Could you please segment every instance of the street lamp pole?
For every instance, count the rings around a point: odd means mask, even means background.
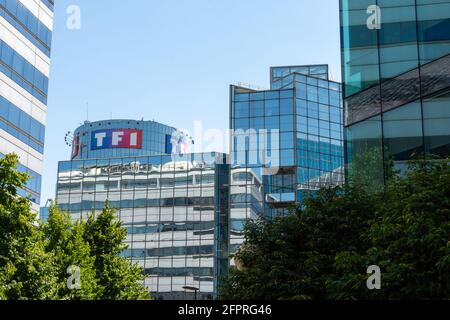
[[[196,301],[197,299],[197,293],[200,289],[196,287],[190,286],[184,286],[183,289],[189,291],[194,291],[194,295]]]

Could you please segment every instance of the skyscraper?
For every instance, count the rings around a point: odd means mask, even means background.
[[[121,254],[144,268],[146,285],[156,299],[211,299],[217,295],[221,275],[226,273],[228,265],[228,243],[229,167],[223,154],[215,153],[192,154],[179,152],[189,152],[189,141],[183,133],[171,127],[151,121],[117,120],[87,122],[75,130],[71,161],[59,162],[56,198],[59,206],[70,214],[73,219],[84,219],[90,214],[100,212],[108,199],[111,208],[116,209],[119,218],[128,232],[125,244],[129,247]],[[187,291],[186,287],[197,288],[199,292]]]
[[[34,210],[38,211],[41,191],[41,177],[43,170],[43,159],[48,87],[50,68],[50,58],[53,17],[53,0],[35,0],[31,1],[19,0],[1,0],[0,5],[0,148],[0,157],[13,152],[19,155],[20,159],[19,170],[30,174],[30,179],[25,188],[19,191],[21,195],[31,195]]]
[[[346,161],[349,165],[349,173],[352,178],[361,178],[372,183],[375,187],[383,185],[393,168],[400,170],[405,169],[405,163],[415,154],[426,152],[441,156],[450,156],[450,0],[340,0],[342,62],[344,93],[346,143]]]
[[[230,235],[230,252],[234,252],[243,240],[242,232],[246,221],[261,217],[271,218],[275,216],[288,214],[291,206],[296,204],[322,186],[343,184],[343,137],[341,87],[339,83],[329,80],[327,64],[312,66],[291,66],[271,68],[271,90],[257,90],[241,86],[231,86],[230,109],[232,135],[231,142]]]

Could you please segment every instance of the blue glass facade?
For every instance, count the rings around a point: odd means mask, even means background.
[[[24,36],[30,41],[47,56],[50,57],[50,53],[52,34],[48,27],[41,22],[29,9],[18,0],[0,0],[0,16],[6,20]],[[51,4],[48,0],[42,2],[44,3]],[[50,9],[53,11],[53,4]]]
[[[51,45],[53,22],[53,0],[38,1],[0,0],[0,19],[2,20],[0,38],[0,154],[16,153],[19,157],[19,170],[30,173],[31,178],[24,190],[20,190],[22,195],[30,195],[33,202],[33,210],[38,211],[38,206],[40,202],[41,182],[41,175],[43,171],[43,160],[49,77]]]
[[[402,170],[413,154],[425,152],[441,156],[449,156],[450,149],[450,0],[392,0],[388,1],[348,0],[341,0],[341,43],[344,89],[347,162],[349,166],[349,175],[354,179],[361,178],[381,187],[390,174],[392,168]],[[369,27],[370,15],[368,8],[372,5],[377,5],[379,9],[379,28]]]
[[[304,65],[302,66],[286,66],[272,67],[270,68],[271,76],[271,89],[279,89],[287,84],[279,81],[290,81],[285,77],[295,73],[322,79],[327,80],[329,79],[329,74],[328,65]]]
[[[73,159],[86,159],[109,158],[123,157],[145,155],[154,155],[167,153],[167,136],[172,136],[173,133],[178,131],[175,128],[152,121],[120,120],[103,120],[105,121],[87,122],[82,126],[76,129],[74,133],[74,145],[79,138],[79,150]],[[142,132],[142,145],[138,148],[131,148],[126,146],[122,148],[101,148],[97,149],[95,143],[97,142],[93,138],[93,134],[106,130],[121,130],[126,129],[137,130]]]
[[[49,209],[51,208],[47,207],[41,207],[40,209],[39,216],[39,220],[42,222],[47,222],[49,217]]]
[[[194,293],[184,290],[185,286],[195,287],[199,289],[197,299],[211,299],[217,295],[219,281],[228,268],[228,244],[229,167],[223,154],[213,153],[203,154],[171,155],[162,155],[65,161],[59,163],[56,199],[61,208],[70,213],[74,219],[86,218],[93,211],[97,213],[103,208],[105,201],[109,200],[110,205],[118,210],[118,216],[129,231],[125,243],[129,247],[121,254],[145,268],[145,284],[156,299],[194,299]]]
[[[48,83],[48,78],[23,57],[4,42],[0,40],[0,47],[1,51],[0,60],[0,71],[7,75],[9,77],[15,82],[40,101],[45,104],[47,103]]]
[[[230,235],[230,251],[234,252],[243,241],[243,229],[246,221],[262,216],[268,218],[289,213],[289,208],[322,186],[342,184],[344,156],[343,147],[343,126],[341,84],[328,80],[328,65],[312,66],[271,68],[272,90],[258,91],[243,87],[231,86],[230,108],[232,136],[231,144]]]
[[[0,128],[7,132],[38,152],[42,154],[44,150],[45,130],[45,126],[26,112],[16,106],[0,95]]]

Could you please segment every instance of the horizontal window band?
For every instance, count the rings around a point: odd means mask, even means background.
[[[44,145],[45,139],[45,126],[26,112],[21,109],[9,101],[4,97],[0,95],[0,118],[2,118],[9,123],[14,127],[19,129],[24,133],[28,135],[37,143]]]
[[[0,58],[0,71],[6,74],[11,79],[43,103],[46,104],[49,79],[19,54],[3,41],[0,40],[1,55]]]
[[[40,50],[50,59],[50,52],[51,38],[52,32],[45,27],[41,22],[38,28],[45,28],[46,38],[46,42],[42,39],[36,34],[29,29],[22,21],[20,21],[18,16],[11,13],[3,6],[0,3],[0,16],[4,18],[7,22],[11,24],[13,28],[14,28],[28,40]],[[30,11],[28,15],[33,15]]]
[[[37,144],[44,146],[44,141],[41,141],[32,136],[29,132],[26,131],[21,128],[17,127],[17,126],[6,119],[4,118],[0,115],[0,121],[20,132],[32,140]]]
[[[54,9],[54,1],[50,0],[41,0],[41,2],[45,4],[45,6],[51,10],[53,13]]]
[[[28,135],[24,134],[21,130],[19,130],[9,123],[2,118],[0,116],[0,129],[2,129],[16,138],[31,148],[42,154],[43,154],[44,150],[44,148],[42,144],[38,143],[31,139]]]

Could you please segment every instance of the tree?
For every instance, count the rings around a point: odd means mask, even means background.
[[[6,298],[6,294],[5,292],[6,286],[4,285],[6,281],[4,274],[4,271],[0,270],[0,300],[5,300]]]
[[[261,221],[251,222],[246,226],[245,234],[246,244],[237,252],[236,257],[245,267],[245,271],[230,270],[230,277],[225,280],[221,292],[221,299],[261,299],[265,300],[284,299],[326,299],[326,281],[333,272],[334,257],[336,252],[342,250],[351,250],[368,246],[360,235],[360,231],[368,228],[373,210],[371,206],[371,196],[365,193],[362,189],[349,187],[324,189],[319,191],[316,197],[307,199],[303,205],[290,215],[276,218],[268,222]]]
[[[37,214],[31,211],[29,199],[19,196],[17,190],[24,187],[28,178],[27,174],[17,172],[16,167],[18,160],[17,155],[8,155],[0,160],[0,266],[2,281],[0,287],[0,294],[3,299],[52,299],[57,298],[56,282],[57,284],[56,267],[53,261],[54,254],[45,250],[46,245],[42,234],[37,226]]]
[[[42,227],[44,234],[48,240],[46,250],[55,254],[55,261],[58,267],[58,295],[59,299],[82,300],[92,300],[101,296],[101,289],[97,282],[95,267],[95,257],[91,256],[91,251],[88,242],[84,239],[85,231],[85,224],[81,221],[72,222],[70,216],[66,213],[61,212],[57,205],[51,204],[49,211],[49,219]],[[81,287],[74,290],[67,285],[69,276],[68,269],[73,266],[80,269],[80,283]]]
[[[377,217],[365,236],[371,245],[369,249],[362,253],[351,251],[342,252],[336,256],[336,277],[329,282],[330,297],[337,299],[450,299],[450,169],[448,160],[438,161],[427,158],[411,163],[404,177],[393,177],[383,195],[383,200],[377,203]],[[369,291],[361,285],[361,281],[368,276],[363,273],[368,265],[378,265],[382,272],[382,290]]]
[[[235,256],[245,268],[231,270],[229,276],[223,283],[220,294],[222,299],[449,299],[450,269],[450,201],[450,170],[448,161],[436,161],[423,160],[412,163],[405,176],[392,177],[386,189],[376,192],[352,185],[343,188],[323,189],[313,198],[308,199],[289,216],[277,218],[267,223],[260,222],[248,223],[245,233],[246,242]],[[382,273],[382,290],[368,290],[366,283],[368,277],[367,268],[372,265],[380,266]]]
[[[28,178],[27,174],[20,173],[15,169],[19,158],[12,154],[0,159],[0,300],[8,300],[31,299],[35,300],[50,299],[58,300],[63,299],[91,300],[98,299],[150,299],[148,291],[139,281],[143,280],[143,270],[119,255],[126,247],[123,243],[127,232],[107,204],[101,214],[95,218],[93,214],[85,221],[72,221],[69,215],[61,212],[57,206],[52,203],[48,222],[43,224],[37,222],[37,214],[31,210],[30,200],[17,194],[19,189],[23,189]],[[79,267],[81,288],[68,288],[68,282],[71,275],[67,273],[70,266]]]
[[[94,265],[96,269],[98,281],[102,291],[101,299],[108,300],[132,300],[151,299],[148,290],[141,284],[144,279],[143,270],[136,264],[132,264],[124,257],[119,255],[127,248],[124,242],[127,232],[122,226],[122,222],[117,219],[115,210],[111,209],[107,202],[104,208],[100,214],[96,217],[92,213],[88,218],[85,225],[84,238],[89,243],[91,250],[91,254],[95,259]]]

